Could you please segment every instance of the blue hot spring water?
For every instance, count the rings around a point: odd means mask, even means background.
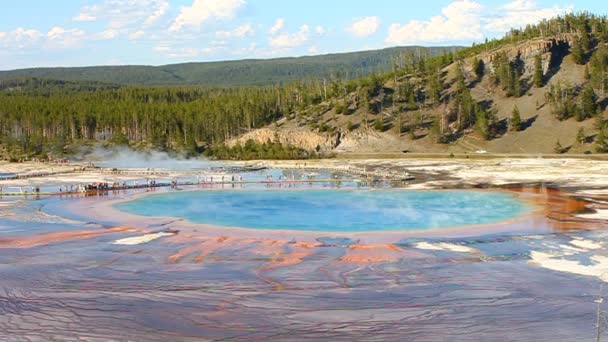
[[[150,195],[132,201],[116,204],[118,210],[144,216],[180,217],[193,222],[220,226],[275,230],[282,229],[309,231],[344,232],[416,230],[495,223],[519,216],[530,210],[527,204],[506,193],[497,192],[454,190],[428,191],[388,190],[229,190],[225,191],[207,191],[179,192]]]

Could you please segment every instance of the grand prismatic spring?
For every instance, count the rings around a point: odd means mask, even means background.
[[[41,185],[41,193],[16,194],[20,180],[5,181],[0,214],[0,340],[184,341],[215,340],[398,340],[435,341],[588,340],[596,337],[597,302],[608,267],[606,220],[600,219],[603,191],[596,188],[578,196],[575,187],[568,190],[535,183],[489,188],[442,175],[432,179],[418,172],[415,180],[372,180],[359,176],[354,164],[349,172],[325,164],[326,169],[272,168],[259,171],[169,170],[152,175],[146,169],[94,174],[132,188],[67,193],[67,182],[91,178],[91,174],[78,172],[25,181]],[[159,184],[171,186],[148,187],[151,177]],[[441,189],[429,185],[444,178]],[[469,184],[466,189],[453,189],[459,184]]]

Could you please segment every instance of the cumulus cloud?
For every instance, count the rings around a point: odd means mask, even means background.
[[[282,18],[277,18],[274,25],[270,28],[269,32],[271,35],[275,35],[277,33],[283,28],[285,24],[285,20]]]
[[[274,48],[291,48],[301,46],[309,40],[310,33],[310,29],[308,25],[302,25],[298,32],[292,33],[284,33],[270,38],[270,46]]]
[[[353,34],[358,37],[367,37],[377,32],[380,25],[380,19],[376,16],[368,16],[370,17],[361,18],[354,21],[352,23],[347,29],[347,31]]]
[[[50,43],[56,46],[64,47],[77,45],[85,36],[85,31],[76,28],[72,29],[66,29],[62,27],[56,26],[48,30],[46,37]]]
[[[386,43],[396,45],[402,45],[429,42],[459,41],[466,40],[477,40],[483,38],[480,21],[482,17],[482,5],[476,2],[469,0],[459,0],[453,2],[446,7],[442,9],[442,14],[433,17],[425,21],[413,20],[408,23],[404,24],[395,23],[390,25],[388,37],[386,39]]]
[[[73,19],[74,21],[83,22],[91,22],[96,20],[97,18],[93,15],[89,13],[80,13],[80,14],[74,17]]]
[[[319,25],[315,27],[315,33],[320,36],[324,35],[326,33],[326,29],[323,26]]]
[[[245,0],[194,0],[191,6],[182,6],[179,14],[175,20],[172,23],[169,29],[170,32],[177,32],[185,28],[198,28],[204,23],[210,20],[217,19],[229,19],[233,18],[237,10],[241,8],[246,4]]]
[[[79,14],[72,19],[76,21],[99,21],[107,23],[106,29],[95,37],[101,39],[111,39],[131,34],[140,30],[143,28],[147,28],[157,23],[163,17],[167,14],[170,7],[169,0],[104,0],[98,4],[82,7]]]
[[[427,20],[413,20],[405,24],[395,23],[390,25],[388,35],[384,42],[391,45],[399,45],[433,43],[444,42],[477,41],[489,34],[505,33],[512,28],[518,28],[571,11],[574,7],[564,7],[556,6],[543,8],[538,5],[536,1],[530,0],[514,0],[502,6],[491,8],[486,8],[478,2],[471,0],[456,0],[443,8],[440,15],[434,16]]]
[[[26,41],[31,41],[39,39],[42,35],[39,30],[33,29],[27,29],[19,27],[20,28],[18,28],[12,32],[14,37],[15,41],[19,42]]]
[[[40,41],[43,36],[41,32],[35,29],[31,29],[19,27],[14,30],[7,32],[0,32],[0,45],[9,48],[16,48],[21,49],[35,44]]]
[[[557,6],[546,8],[540,8],[535,1],[527,0],[516,0],[499,8],[494,15],[486,19],[484,26],[484,30],[496,33],[504,33],[508,31],[512,28],[519,28],[524,27],[529,24],[533,24],[552,17],[569,12],[573,10],[572,6],[565,7]]]
[[[152,14],[151,14],[145,19],[144,23],[144,27],[148,27],[151,26],[164,16],[166,14],[170,7],[169,3],[166,1],[162,1],[157,4],[157,5],[153,10]]]
[[[250,23],[247,23],[240,26],[239,26],[232,30],[228,31],[220,31],[216,32],[216,37],[222,39],[237,38],[241,38],[252,35],[256,32],[255,31],[253,27]]]

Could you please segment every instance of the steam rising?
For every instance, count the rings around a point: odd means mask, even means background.
[[[138,151],[125,147],[106,148],[101,146],[97,146],[94,148],[86,151],[82,151],[79,155],[75,156],[75,159],[86,162],[92,162],[97,166],[117,168],[149,168],[172,169],[199,169],[223,166],[220,163],[201,158],[188,158],[182,155],[160,151]]]

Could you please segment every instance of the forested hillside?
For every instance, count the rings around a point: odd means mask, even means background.
[[[608,104],[608,21],[606,17],[583,13],[568,15],[510,32],[504,37],[455,52],[433,57],[430,53],[403,53],[391,55],[390,70],[352,79],[341,73],[335,73],[323,78],[310,78],[278,85],[226,88],[202,87],[142,87],[30,79],[5,83],[0,94],[0,132],[3,145],[9,155],[36,155],[57,154],[88,142],[96,142],[185,151],[191,154],[201,152],[226,158],[299,157],[310,156],[312,151],[415,151],[430,152],[487,150],[501,152],[532,153],[603,153],[608,151],[606,108]]]
[[[199,85],[219,87],[234,86],[269,85],[283,84],[299,80],[316,80],[338,75],[343,78],[351,79],[367,75],[373,72],[388,72],[391,67],[391,57],[406,54],[429,57],[460,49],[460,47],[396,47],[387,49],[294,58],[284,58],[261,60],[248,60],[213,62],[177,64],[161,66],[103,66],[68,68],[38,68],[7,71],[0,71],[0,81],[21,78],[32,78],[71,81],[91,81],[118,84],[143,86],[178,85]]]

